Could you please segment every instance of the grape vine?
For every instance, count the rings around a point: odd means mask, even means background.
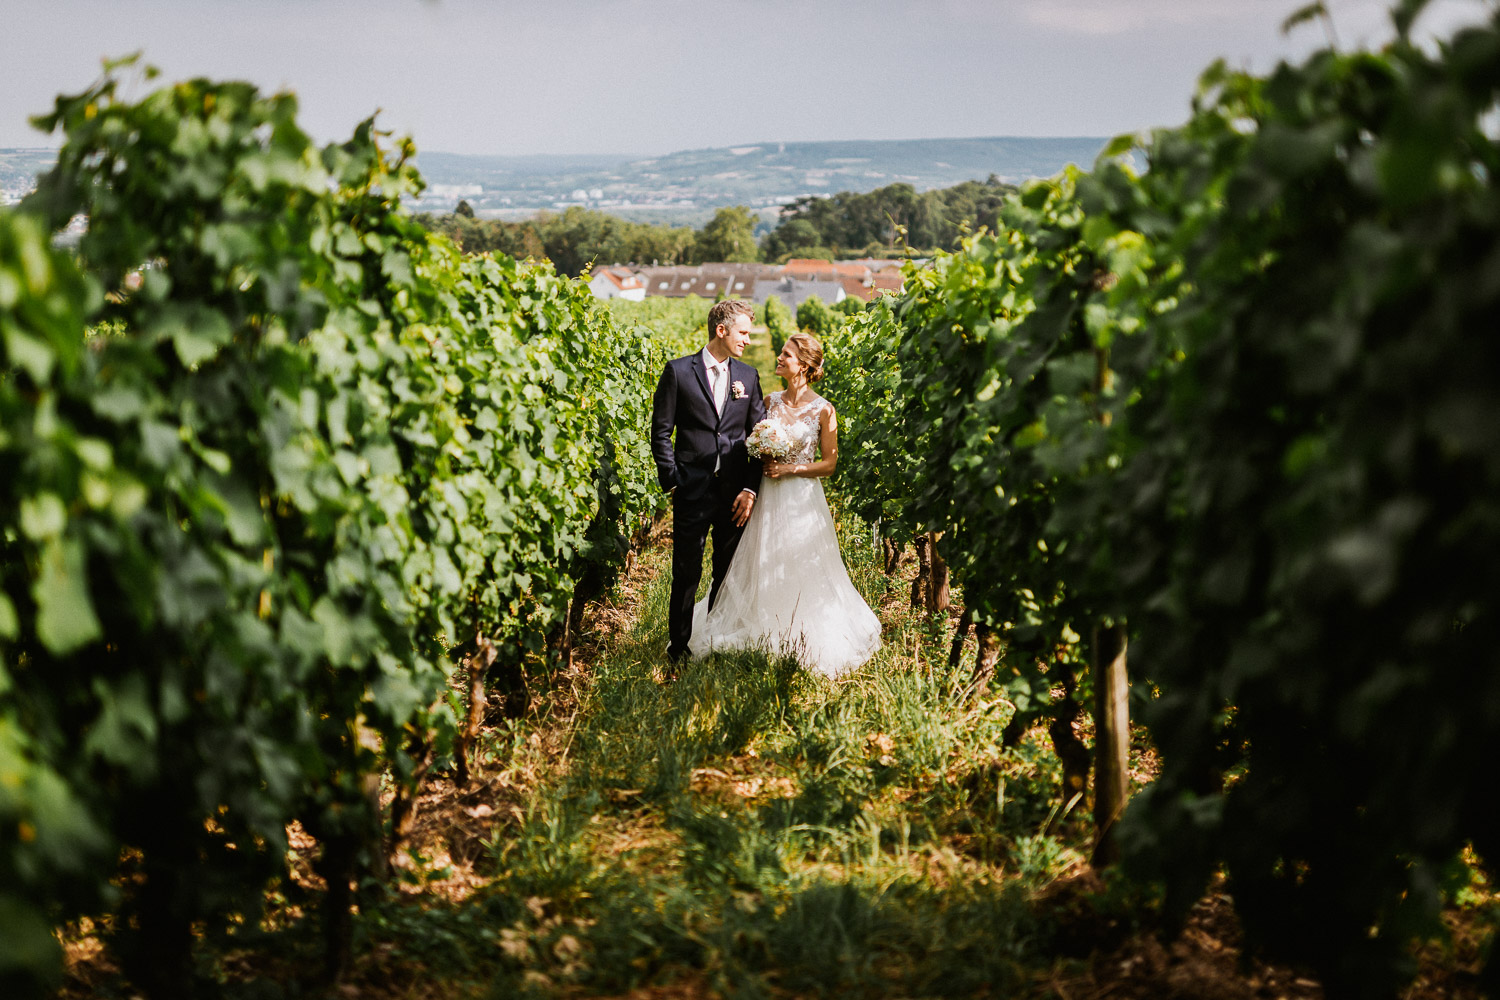
[[[0,868],[8,946],[0,951],[0,978],[34,987],[56,980],[60,957],[52,926],[108,904],[120,913],[117,945],[133,980],[155,995],[188,995],[194,923],[214,929],[259,911],[263,887],[282,870],[288,822],[298,820],[321,841],[331,963],[347,957],[350,875],[380,869],[388,837],[372,782],[388,772],[400,783],[453,747],[455,654],[477,640],[518,667],[563,626],[581,585],[622,562],[628,534],[660,505],[644,440],[650,384],[665,355],[655,340],[626,334],[576,281],[504,258],[468,258],[415,223],[399,205],[419,184],[408,143],[390,147],[368,121],[346,143],[318,149],[295,123],[295,99],[239,85],[190,80],[126,103],[109,77],[86,93],[60,99],[42,126],[66,135],[54,169],[20,210],[0,214],[0,547]],[[75,261],[50,247],[50,232],[77,213],[90,220]],[[135,877],[123,899],[115,886],[124,847]]]
[[[1439,907],[1467,844],[1492,871],[1500,856],[1494,798],[1474,776],[1500,749],[1500,673],[1495,664],[1500,416],[1492,331],[1500,317],[1500,155],[1491,118],[1500,92],[1500,18],[1459,32],[1429,52],[1406,36],[1421,3],[1396,8],[1397,39],[1380,53],[1324,51],[1261,78],[1215,66],[1204,75],[1187,124],[1114,143],[1091,170],[1027,185],[1004,205],[998,229],[909,274],[903,296],[843,327],[830,346],[850,461],[841,484],[854,507],[904,531],[938,532],[971,616],[1003,639],[1001,689],[1019,709],[1067,721],[1066,701],[1088,688],[1089,638],[1113,626],[1128,630],[1137,702],[1163,761],[1160,776],[1127,809],[1117,833],[1129,869],[1167,885],[1169,909],[1181,915],[1221,868],[1248,931],[1261,946],[1318,968],[1332,994],[1388,995],[1411,972],[1410,941],[1440,934]],[[1122,156],[1137,145],[1148,169],[1137,175]]]

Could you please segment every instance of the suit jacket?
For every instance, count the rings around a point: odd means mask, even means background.
[[[652,448],[662,489],[677,489],[676,500],[695,499],[710,492],[716,463],[735,490],[759,488],[763,464],[749,457],[745,444],[746,435],[766,416],[757,369],[734,358],[729,359],[729,385],[722,414],[716,413],[701,351],[667,362],[653,397]],[[734,399],[733,384],[737,381],[744,386],[744,398]]]

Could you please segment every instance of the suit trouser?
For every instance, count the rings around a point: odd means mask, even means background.
[[[716,598],[743,531],[732,521],[733,501],[741,490],[726,477],[714,474],[707,493],[694,498],[679,500],[674,494],[673,511],[674,516],[672,579],[669,613],[669,633],[668,656],[677,656],[686,653],[691,634],[693,606],[703,570],[703,554],[711,530],[713,539],[712,580],[710,594],[710,608]]]

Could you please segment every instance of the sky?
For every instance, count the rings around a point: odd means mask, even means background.
[[[1283,36],[1279,25],[1303,0],[549,0],[0,0],[0,147],[55,145],[26,123],[61,93],[78,93],[99,76],[102,59],[139,51],[170,80],[199,76],[250,80],[266,89],[298,93],[302,126],[322,142],[343,138],[377,109],[381,127],[414,137],[419,149],[467,154],[662,154],[680,150],[774,141],[1002,136],[1109,136],[1183,121],[1198,74],[1216,58],[1260,72],[1326,44],[1326,26],[1314,21]],[[1380,44],[1391,32],[1380,0],[1328,0],[1334,34],[1341,48]],[[1435,0],[1416,32],[1429,37],[1482,17],[1497,0]],[[125,93],[141,97],[152,85],[136,78]]]

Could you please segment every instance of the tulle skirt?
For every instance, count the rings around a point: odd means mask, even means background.
[[[760,648],[770,653],[792,653],[806,669],[833,678],[867,661],[881,647],[879,621],[854,587],[845,568],[821,480],[791,477],[763,480],[754,507],[711,612],[706,598],[695,605],[689,652],[700,657],[714,650]]]

